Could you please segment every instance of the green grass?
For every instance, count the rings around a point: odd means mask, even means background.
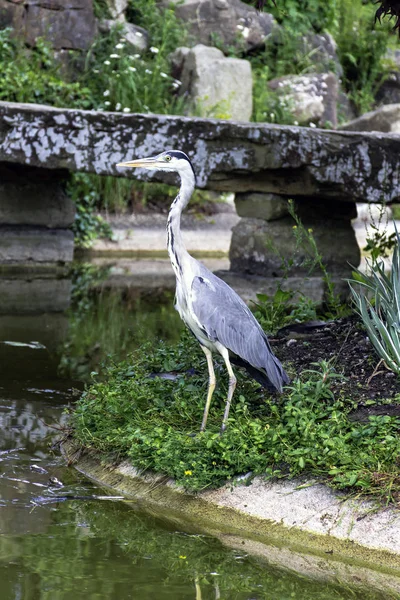
[[[399,419],[386,416],[371,417],[367,423],[352,422],[348,417],[355,404],[350,399],[332,394],[330,387],[332,380],[340,376],[326,362],[315,366],[314,370],[304,372],[287,387],[282,398],[274,399],[262,392],[257,384],[247,378],[238,370],[238,382],[227,430],[221,437],[219,433],[227,390],[227,376],[221,364],[217,371],[218,386],[214,396],[207,428],[204,433],[198,434],[207,390],[207,371],[205,359],[196,341],[185,332],[180,342],[173,346],[159,345],[156,349],[144,346],[123,363],[109,368],[103,381],[90,386],[79,401],[71,418],[75,438],[83,445],[98,450],[101,455],[119,459],[129,459],[137,468],[165,473],[189,490],[198,490],[219,485],[249,471],[268,478],[307,475],[317,476],[335,487],[378,497],[384,502],[399,500],[400,484],[398,457],[400,452]],[[172,371],[179,374],[174,381],[163,379],[153,374]]]

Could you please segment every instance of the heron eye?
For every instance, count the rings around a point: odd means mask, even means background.
[[[167,161],[167,162],[171,161],[171,157],[170,155],[166,155],[165,157],[165,161]]]

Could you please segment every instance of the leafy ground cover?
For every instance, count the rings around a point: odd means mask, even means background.
[[[189,490],[200,490],[210,486],[217,486],[249,471],[271,479],[301,475],[317,476],[337,488],[378,497],[385,502],[400,502],[399,454],[400,450],[400,381],[384,368],[376,368],[379,362],[357,319],[350,317],[331,323],[304,336],[293,341],[293,332],[284,331],[271,339],[272,348],[283,361],[293,380],[280,397],[270,395],[237,369],[238,383],[227,431],[221,436],[219,432],[227,389],[227,377],[222,363],[216,357],[218,382],[206,432],[198,433],[207,390],[207,371],[204,357],[196,341],[186,332],[174,346],[143,347],[122,364],[109,366],[103,372],[104,380],[93,383],[82,396],[71,418],[75,438],[84,446],[96,449],[101,455],[113,460],[129,459],[137,468],[165,473]]]

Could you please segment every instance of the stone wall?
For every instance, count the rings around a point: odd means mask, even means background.
[[[153,155],[172,147],[186,151],[193,161],[199,187],[236,193],[236,204],[241,220],[234,230],[230,254],[232,270],[273,279],[282,275],[281,255],[293,256],[296,276],[307,277],[307,269],[302,267],[305,258],[294,244],[293,221],[287,214],[287,199],[295,198],[298,213],[307,228],[311,228],[328,270],[337,278],[350,275],[349,262],[355,266],[359,264],[359,251],[351,224],[357,201],[396,202],[400,199],[399,165],[400,139],[397,135],[333,131],[264,124],[240,123],[193,118],[149,115],[127,115],[60,109],[41,106],[0,103],[0,165],[2,176],[0,188],[0,214],[3,230],[0,246],[0,262],[15,261],[19,248],[23,248],[22,261],[51,262],[67,262],[72,259],[73,241],[68,229],[73,217],[73,208],[63,192],[60,183],[66,173],[65,169],[165,181],[177,184],[176,176],[166,177],[157,173],[118,169],[115,164],[124,160]]]
[[[400,173],[399,169],[400,137],[392,134],[351,132],[323,130],[300,127],[157,115],[127,114],[61,109],[38,105],[0,102],[0,162],[31,166],[51,170],[64,169],[125,177],[176,182],[176,176],[168,177],[164,174],[116,168],[116,164],[124,160],[156,154],[169,148],[180,149],[186,152],[192,160],[197,176],[197,187],[230,192],[272,192],[288,197],[312,198],[314,203],[333,202],[400,202]]]
[[[25,266],[32,265],[46,267],[72,262],[73,254],[73,234],[70,228],[74,221],[75,209],[71,200],[65,194],[62,184],[69,172],[60,169],[52,171],[14,164],[0,163],[0,265]]]
[[[26,43],[31,46],[35,45],[37,38],[42,37],[50,41],[55,50],[87,50],[93,42],[97,29],[93,9],[93,0],[0,0],[0,29],[7,27],[13,27],[17,35],[25,39]]]

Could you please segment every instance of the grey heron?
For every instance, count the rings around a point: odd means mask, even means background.
[[[170,150],[153,157],[119,163],[117,167],[142,168],[179,173],[181,184],[179,192],[171,205],[167,220],[167,248],[176,279],[176,288],[175,307],[184,323],[197,339],[206,357],[209,374],[208,392],[200,432],[205,429],[212,397],[216,384],[212,355],[216,351],[223,357],[229,376],[228,392],[221,430],[222,433],[226,429],[232,397],[236,386],[236,380],[231,363],[244,366],[251,375],[265,387],[280,392],[289,379],[280,362],[274,355],[270,347],[267,336],[249,308],[233,289],[187,252],[182,239],[180,224],[182,211],[187,206],[195,186],[195,175],[192,163],[186,154],[180,151]]]

